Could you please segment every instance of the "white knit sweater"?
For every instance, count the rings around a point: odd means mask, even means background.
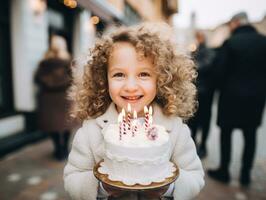
[[[77,132],[74,138],[71,151],[69,155],[68,162],[64,170],[64,181],[66,190],[72,199],[79,200],[95,200],[97,196],[99,184],[98,180],[93,176],[93,168],[96,163],[103,159],[104,150],[103,145],[103,137],[101,130],[110,123],[116,123],[118,114],[113,103],[111,104],[105,114],[95,119],[84,121],[83,125]],[[201,162],[197,155],[195,146],[190,134],[189,128],[182,121],[179,117],[166,117],[162,112],[158,105],[154,105],[154,123],[164,126],[170,133],[171,147],[171,161],[177,164],[181,173],[175,182],[175,186],[173,194],[175,200],[184,200],[193,198],[198,194],[204,185],[204,173]],[[127,200],[135,199],[133,194],[127,198]]]

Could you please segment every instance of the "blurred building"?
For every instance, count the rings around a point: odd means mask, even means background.
[[[197,28],[197,24],[195,22],[196,18],[195,20],[196,14],[192,13],[189,27],[185,28],[180,28],[176,27],[176,35],[178,43],[182,45],[181,47],[187,52],[192,52],[196,50],[195,46],[197,46],[195,38],[195,29],[200,30],[205,33],[207,41],[207,46],[211,47],[212,48],[219,48],[223,43],[230,35],[230,31],[227,22],[220,24],[218,24],[215,28],[211,29],[201,29]],[[266,14],[260,21],[252,22],[251,23],[257,30],[257,31],[266,36]]]
[[[262,34],[266,36],[266,14],[263,19],[260,21],[253,23],[253,24],[258,31]]]
[[[207,30],[205,30],[205,31],[207,35],[207,44],[209,47],[216,48],[220,47],[223,43],[230,35],[230,31],[228,26],[225,22],[224,24],[222,24],[213,29]]]
[[[206,30],[206,31],[208,35],[208,45],[211,47],[215,48],[221,46],[226,39],[230,36],[230,32],[228,27],[226,23],[225,23],[216,27],[215,29],[211,30]],[[257,31],[266,36],[266,16],[263,16],[265,17],[261,20],[256,22],[251,22],[251,26],[252,24],[257,30]]]
[[[2,0],[0,7],[0,157],[13,150],[19,147],[46,136],[36,128],[36,104],[35,100],[36,90],[33,80],[34,73],[48,46],[51,34],[58,34],[66,38],[69,49],[74,58],[86,53],[89,47],[93,45],[97,35],[102,33],[115,24],[124,25],[129,25],[138,23],[143,20],[154,21],[164,21],[168,22],[172,14],[176,13],[178,8],[177,0],[142,0],[141,3],[137,0],[25,0]]]

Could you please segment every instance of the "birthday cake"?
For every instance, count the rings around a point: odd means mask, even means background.
[[[99,168],[99,172],[103,174],[107,174],[109,179],[113,181],[120,181],[127,185],[136,185],[134,184],[148,185],[154,182],[162,182],[167,178],[172,176],[175,169],[173,163],[169,162],[170,154],[170,144],[169,135],[163,126],[146,123],[145,120],[134,119],[129,123],[125,121],[117,124],[111,124],[104,129],[103,129],[105,152],[104,160]]]

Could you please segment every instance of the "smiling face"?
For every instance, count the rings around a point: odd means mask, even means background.
[[[140,58],[139,54],[135,50],[134,46],[127,42],[116,42],[108,62],[108,81],[109,93],[112,100],[116,105],[120,113],[122,108],[126,109],[128,104],[131,104],[132,110],[136,110],[139,115],[143,115],[143,109],[145,105],[148,106],[154,99],[156,95],[156,82],[157,76],[155,72],[153,64],[151,59],[143,57]]]

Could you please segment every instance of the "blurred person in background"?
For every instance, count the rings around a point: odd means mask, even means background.
[[[192,137],[197,147],[197,151],[200,158],[204,158],[207,154],[206,143],[210,127],[211,111],[214,89],[214,85],[212,82],[212,76],[211,72],[212,68],[212,64],[215,56],[215,52],[213,49],[206,47],[206,38],[203,32],[199,31],[196,31],[195,36],[198,45],[197,49],[192,55],[196,62],[198,75],[196,83],[198,91],[198,100],[199,104],[198,109],[194,117],[189,120],[188,124],[191,130]],[[202,131],[201,138],[201,144],[197,145],[196,137],[199,127]]]
[[[40,63],[36,72],[35,77],[35,81],[39,89],[37,97],[38,101],[38,127],[43,131],[49,134],[52,139],[54,146],[54,157],[59,160],[63,160],[67,157],[68,153],[68,143],[70,136],[70,129],[72,128],[69,120],[68,119],[68,111],[69,103],[66,98],[66,92],[71,83],[70,62],[70,55],[67,50],[67,45],[65,39],[62,37],[54,34],[51,38],[50,47],[46,53],[44,58]]]
[[[231,156],[231,138],[233,129],[237,128],[242,130],[244,139],[244,146],[240,176],[240,182],[242,186],[249,186],[251,181],[251,170],[253,165],[256,146],[256,129],[260,126],[265,103],[266,93],[266,58],[265,54],[266,50],[266,37],[261,35],[249,24],[247,14],[242,12],[233,16],[229,23],[231,35],[224,43],[219,51],[215,65],[217,77],[220,77],[219,82],[219,86],[220,94],[218,108],[218,119],[217,123],[221,130],[221,157],[219,169],[208,171],[209,176],[223,183],[229,183],[230,179],[229,167]]]

